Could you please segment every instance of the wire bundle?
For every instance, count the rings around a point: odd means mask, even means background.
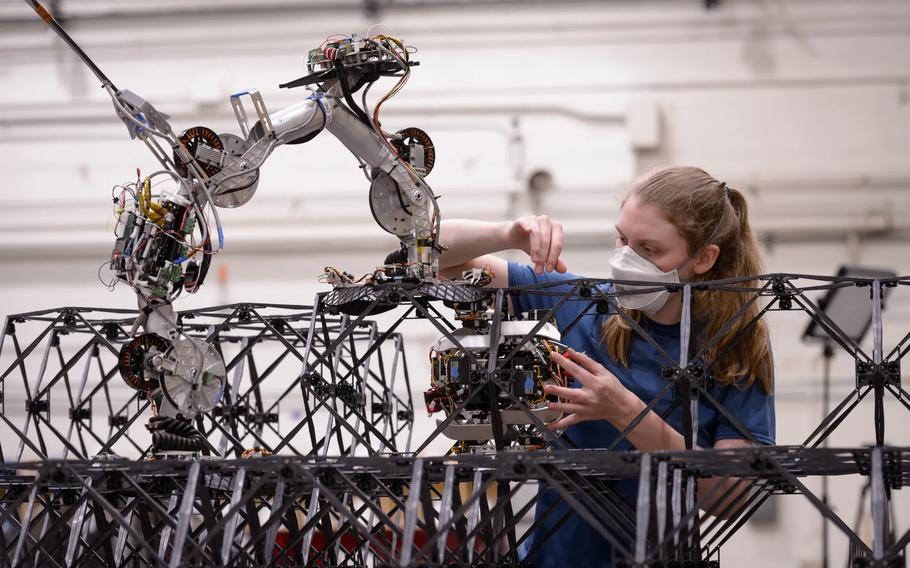
[[[152,444],[153,452],[168,451],[202,451],[207,448],[206,439],[188,421],[180,417],[172,418],[158,415],[150,418],[147,428],[152,434]]]

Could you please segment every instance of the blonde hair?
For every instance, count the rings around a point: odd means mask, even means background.
[[[747,205],[742,193],[721,183],[700,168],[673,166],[652,171],[641,178],[633,185],[623,202],[633,195],[642,203],[655,204],[687,243],[690,257],[709,244],[717,244],[720,252],[712,268],[703,274],[692,277],[692,281],[706,281],[762,274],[763,270],[758,242],[749,224]],[[729,330],[706,351],[704,361],[712,366],[714,378],[721,384],[735,384],[747,387],[757,380],[765,393],[772,393],[773,382],[767,325],[760,319],[746,329],[760,311],[759,302],[754,302],[737,319]],[[748,293],[693,289],[693,322],[701,325],[698,341],[704,344],[717,334],[720,329],[750,298]],[[602,329],[602,339],[611,358],[628,368],[632,328],[621,316],[609,317]],[[640,321],[641,312],[637,310],[623,310],[636,322]],[[738,284],[744,287],[757,287],[757,280]],[[715,360],[723,353],[722,361]]]

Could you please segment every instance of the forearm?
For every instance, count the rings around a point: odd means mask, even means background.
[[[686,450],[683,436],[652,411],[647,414],[628,435],[629,442],[637,449],[642,452],[669,451],[677,451]],[[627,399],[615,417],[608,419],[620,431],[625,430],[631,423],[646,407],[645,403],[632,393],[628,392]]]
[[[441,224],[439,242],[443,244],[448,248],[440,255],[440,268],[445,268],[461,265],[477,257],[504,250],[521,247],[511,230],[513,222],[487,222],[463,219],[444,220]]]
[[[722,518],[730,518],[744,503],[744,493],[748,486],[746,480],[724,477],[698,478],[698,493],[701,497],[700,508]],[[628,439],[640,452],[671,451],[685,450],[685,442],[683,436],[654,412],[649,412],[634,429],[629,432]],[[610,420],[618,430],[623,431],[647,406],[631,392],[630,401],[626,403],[620,417]]]

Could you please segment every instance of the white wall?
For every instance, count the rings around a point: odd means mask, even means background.
[[[631,178],[659,163],[696,164],[749,193],[755,225],[768,239],[767,270],[831,275],[845,261],[885,266],[910,275],[907,237],[910,233],[910,5],[901,1],[804,2],[725,2],[708,13],[696,2],[573,2],[469,8],[412,6],[383,12],[384,31],[417,45],[420,63],[407,87],[384,108],[384,127],[420,126],[430,133],[438,149],[437,169],[429,176],[445,216],[502,220],[527,209],[522,194],[526,176],[539,167],[552,172],[556,185],[541,209],[566,223],[569,267],[579,273],[604,277],[618,200]],[[109,188],[134,176],[135,167],[156,168],[152,158],[140,142],[130,142],[94,79],[21,2],[0,4],[0,315],[68,304],[132,307],[134,300],[124,287],[109,294],[95,275],[110,249]],[[193,6],[174,1],[156,10],[137,0],[110,2],[63,2],[71,18],[68,29],[117,86],[142,94],[171,117],[176,130],[203,123],[221,131],[238,132],[226,97],[241,88],[259,87],[272,111],[290,105],[306,93],[278,90],[277,84],[302,75],[305,52],[331,33],[365,32],[371,23],[354,4],[273,3],[258,12],[242,3],[210,2]],[[245,300],[308,303],[320,288],[315,278],[328,263],[359,274],[370,270],[396,243],[372,222],[366,201],[366,185],[348,152],[326,134],[304,146],[279,148],[263,170],[259,192],[247,207],[223,213],[227,248],[213,264],[230,268],[226,286],[214,281],[179,307]],[[778,438],[781,444],[801,442],[820,418],[820,351],[799,341],[806,317],[771,315],[777,366]],[[776,526],[746,528],[723,550],[724,565],[809,566],[818,559],[818,518],[800,498],[786,498]],[[894,345],[910,328],[909,291],[894,293],[886,311],[885,346]],[[872,442],[871,405],[865,405],[832,438],[833,445],[854,446]],[[414,395],[420,396],[424,349],[437,335],[427,326],[411,325],[408,334]],[[836,479],[831,486],[838,512],[851,521],[860,480]],[[888,402],[888,442],[907,446],[907,414]],[[852,361],[839,354],[834,365],[834,398],[839,401],[852,386]],[[897,527],[907,529],[907,498],[898,494]],[[834,536],[833,563],[843,565],[846,544]]]

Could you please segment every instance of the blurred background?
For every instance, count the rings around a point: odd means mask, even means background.
[[[747,194],[754,227],[762,236],[767,271],[831,275],[843,264],[861,264],[910,274],[910,3],[903,1],[743,1],[319,0],[208,1],[60,0],[47,3],[67,30],[119,88],[134,90],[170,116],[175,131],[201,124],[220,132],[239,132],[227,96],[256,86],[273,112],[307,97],[306,90],[280,90],[277,85],[304,75],[306,53],[331,34],[386,33],[417,47],[419,64],[404,90],[383,108],[383,125],[391,131],[414,125],[431,134],[437,150],[436,167],[427,180],[438,195],[443,217],[505,221],[530,212],[545,213],[566,225],[565,260],[573,273],[607,278],[619,202],[630,182],[657,165],[695,164]],[[0,0],[0,311],[2,315],[67,305],[135,308],[135,295],[124,285],[110,292],[98,276],[112,246],[111,187],[158,168],[144,144],[130,140],[95,78],[23,1]],[[258,193],[244,208],[221,211],[226,241],[201,292],[178,301],[178,309],[242,301],[311,304],[324,266],[334,266],[358,275],[369,272],[398,244],[374,223],[367,201],[368,186],[349,151],[327,133],[304,145],[280,147],[262,169]],[[801,443],[821,420],[822,348],[799,340],[809,319],[802,313],[769,315],[776,362],[778,443]],[[726,566],[820,567],[821,519],[803,498],[778,498],[724,547],[721,559]],[[423,355],[438,335],[427,323],[409,322],[405,329],[414,398],[421,401],[427,374]],[[831,479],[834,510],[868,538],[870,521],[858,508],[862,479]],[[887,300],[884,333],[886,352],[910,330],[910,290],[896,289]],[[862,446],[874,441],[871,401],[865,401],[831,439],[832,446]],[[910,444],[910,417],[895,400],[886,400],[888,444]],[[832,402],[840,402],[854,386],[853,360],[840,352],[833,359]],[[899,535],[910,526],[910,497],[897,492],[894,518]],[[832,566],[846,566],[847,542],[832,529]],[[419,433],[433,428],[418,402]]]

